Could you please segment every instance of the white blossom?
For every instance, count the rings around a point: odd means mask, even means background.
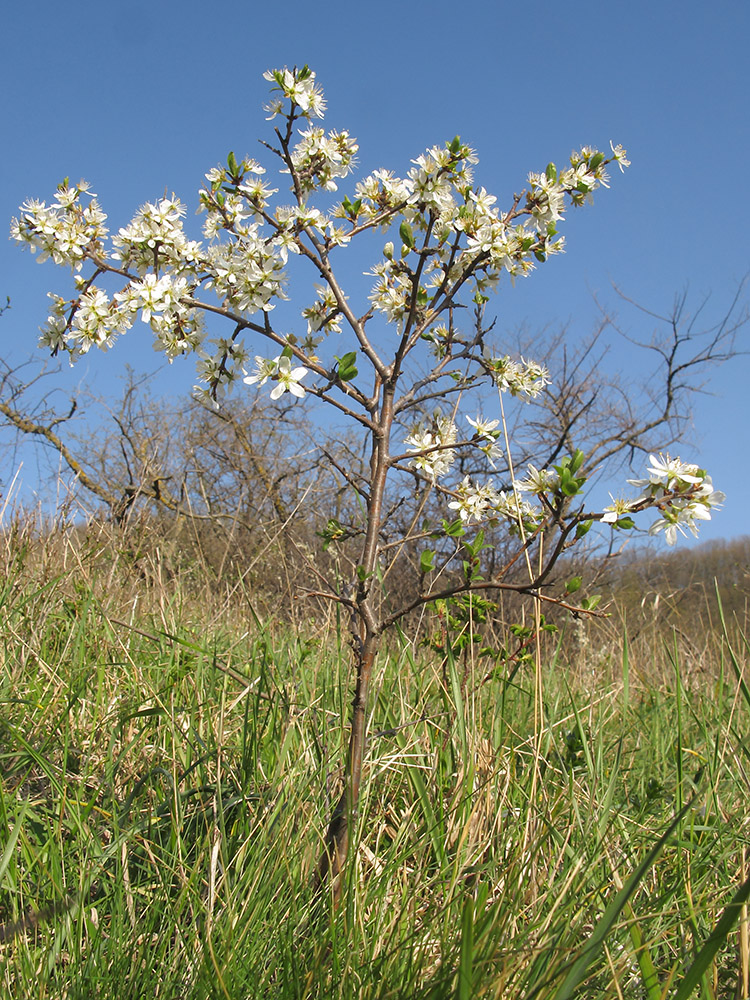
[[[532,493],[537,495],[545,493],[556,488],[559,482],[559,474],[553,469],[537,469],[533,464],[529,464],[527,468],[527,475],[525,479],[519,480],[514,482],[515,489],[522,492]]]
[[[668,455],[650,455],[646,478],[629,480],[630,484],[642,489],[641,495],[632,502],[632,506],[652,504],[656,506],[661,516],[649,529],[650,535],[664,531],[667,544],[674,545],[678,533],[685,535],[688,530],[696,537],[698,533],[698,521],[711,520],[711,509],[722,505],[726,498],[723,493],[714,489],[710,475],[696,465],[682,462],[678,457],[673,459]]]
[[[282,70],[269,70],[264,73],[264,79],[275,83],[274,89],[280,90],[283,97],[291,101],[306,118],[314,117],[323,118],[325,113],[326,105],[322,90],[315,82],[315,73],[305,66],[300,70],[295,69],[290,71],[286,67]],[[283,111],[283,101],[274,98],[266,107],[270,120]]]
[[[243,381],[249,385],[255,384],[262,385],[270,379],[279,383],[271,390],[270,397],[275,400],[288,391],[297,398],[303,398],[306,390],[299,384],[301,379],[308,373],[308,369],[302,366],[291,368],[291,362],[288,357],[280,355],[272,359],[268,359],[258,356],[254,359],[256,363],[255,372],[251,375],[245,374]]]
[[[494,358],[486,355],[483,364],[492,377],[500,392],[507,391],[512,395],[528,398],[535,398],[549,382],[548,371],[544,366],[532,361],[526,361],[522,356],[517,363],[508,356]]]
[[[318,188],[331,191],[338,190],[334,179],[346,177],[353,165],[358,146],[346,131],[340,132],[331,131],[326,135],[322,128],[312,126],[308,129],[300,133],[301,138],[292,151],[292,160],[303,194]]]
[[[500,496],[490,481],[482,485],[472,482],[467,475],[458,487],[457,492],[457,499],[449,502],[448,507],[456,511],[463,522],[481,521],[493,511],[497,504]]]
[[[474,419],[468,416],[466,418],[470,425],[474,427],[476,435],[487,439],[494,440],[497,436],[496,428],[500,425],[498,419],[486,421],[479,415]]]
[[[613,503],[603,508],[604,513],[601,519],[602,523],[615,523],[621,518],[628,516],[633,511],[634,501],[622,498],[615,498],[610,494]]]
[[[35,199],[28,199],[21,207],[21,217],[11,221],[11,238],[28,246],[34,254],[39,250],[38,259],[41,263],[50,257],[57,264],[69,266],[74,270],[79,270],[88,254],[104,259],[103,240],[107,233],[104,223],[106,216],[89,190],[89,185],[82,180],[77,186],[71,187],[66,182],[58,187],[56,200],[49,206]],[[91,199],[84,205],[80,195],[86,195]]]
[[[418,453],[411,464],[434,482],[434,481],[447,473],[455,461],[455,450],[451,447],[457,439],[457,428],[451,419],[437,415],[431,427],[416,426],[405,440],[409,453]]]

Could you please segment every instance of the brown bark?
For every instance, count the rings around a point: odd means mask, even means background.
[[[316,888],[319,893],[330,892],[335,907],[340,903],[343,871],[348,855],[351,836],[357,821],[364,756],[366,749],[366,727],[369,689],[373,666],[380,642],[378,635],[371,634],[366,637],[358,656],[356,689],[352,705],[352,719],[344,789],[333,812],[325,838],[324,847],[316,871]]]

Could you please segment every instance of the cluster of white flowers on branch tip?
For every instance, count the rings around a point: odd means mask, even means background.
[[[335,295],[330,287],[316,284],[315,289],[319,300],[311,306],[304,308],[301,314],[307,321],[308,335],[320,331],[341,333],[341,317],[337,300]]]
[[[80,270],[85,259],[90,256],[100,258],[104,256],[103,242],[109,230],[103,225],[107,217],[100,207],[85,180],[71,187],[66,179],[57,189],[55,201],[49,206],[35,199],[28,199],[21,207],[21,216],[11,222],[11,237],[28,246],[33,253],[39,251],[38,261],[43,262],[50,257],[56,264],[69,266],[74,270]],[[84,204],[82,195],[88,195],[88,201]]]
[[[201,253],[200,244],[188,239],[184,233],[182,221],[186,213],[186,207],[175,197],[169,199],[165,198],[157,203],[148,203],[141,207],[127,227],[121,228],[112,241],[117,250],[112,254],[113,260],[120,260],[122,269],[133,270],[142,276],[153,269],[157,270],[167,264],[177,271],[190,270]]]
[[[525,479],[514,481],[514,486],[517,491],[540,495],[556,489],[559,484],[559,474],[553,469],[537,469],[533,464],[529,464],[527,468],[527,475]]]
[[[377,311],[385,315],[388,322],[397,324],[400,331],[407,316],[408,316],[413,288],[413,278],[408,268],[399,261],[392,261],[387,259],[375,265],[370,273],[380,277],[368,298]],[[427,292],[422,286],[418,292],[418,296],[425,297]]]
[[[305,66],[298,70],[280,69],[269,70],[264,73],[264,79],[274,83],[273,89],[281,92],[281,98],[275,99],[264,108],[269,113],[268,121],[284,111],[284,98],[292,103],[295,114],[308,119],[312,117],[323,118],[326,108],[326,103],[321,89],[315,82],[315,73]]]
[[[651,526],[649,533],[653,535],[663,530],[668,544],[674,545],[678,532],[684,535],[688,529],[694,536],[698,535],[698,522],[711,520],[711,509],[721,505],[726,499],[725,494],[714,489],[710,475],[696,465],[681,462],[679,458],[672,459],[668,456],[651,456],[646,479],[629,480],[630,484],[644,490],[637,501],[650,500],[659,510],[661,517]]]
[[[456,511],[460,519],[465,522],[495,521],[499,518],[509,521],[511,530],[518,531],[521,522],[525,531],[533,532],[542,521],[542,510],[515,493],[510,493],[495,488],[491,480],[483,484],[473,482],[467,474],[456,490],[456,498],[448,503],[449,508]]]
[[[206,288],[213,288],[217,296],[235,312],[245,315],[261,311],[269,311],[274,308],[273,298],[284,298],[283,289],[285,278],[283,263],[275,251],[259,234],[256,226],[252,226],[240,239],[233,243],[221,243],[210,246],[206,251],[205,268],[209,276],[206,284]]]
[[[650,507],[656,507],[661,516],[648,530],[653,536],[663,531],[668,545],[675,545],[678,532],[685,536],[688,529],[696,538],[698,534],[698,522],[711,520],[711,510],[722,505],[726,498],[724,493],[713,488],[711,477],[695,464],[684,463],[678,458],[673,459],[668,455],[651,456],[646,478],[627,480],[630,484],[642,490],[641,495],[633,499],[613,498],[612,504],[604,508],[602,522],[620,526],[624,518],[626,527],[631,526],[630,515]]]
[[[420,425],[415,427],[405,441],[410,453],[417,453],[412,462],[413,467],[422,473],[433,482],[447,474],[455,461],[456,453],[452,447],[457,441],[457,428],[451,419],[438,414],[429,428]]]
[[[511,395],[527,399],[536,397],[550,381],[547,369],[543,366],[533,361],[527,361],[521,357],[517,362],[508,356],[495,358],[485,355],[482,362],[485,369],[490,375],[497,386],[500,392],[508,391]]]
[[[338,190],[334,178],[344,178],[351,171],[358,147],[347,131],[339,132],[332,131],[327,136],[323,128],[312,127],[300,133],[301,137],[292,153],[292,161],[302,194],[306,194],[318,188],[331,191]]]
[[[380,168],[376,170],[366,178],[355,185],[356,198],[361,200],[360,213],[366,218],[381,216],[394,211],[409,201],[412,191],[410,184],[394,175],[392,171]],[[387,217],[383,223],[387,227],[390,221]]]
[[[247,157],[239,162],[231,155],[231,164],[226,167],[220,165],[209,170],[205,176],[210,185],[199,190],[199,212],[208,212],[203,227],[204,236],[212,241],[225,230],[239,237],[250,231],[243,221],[250,218],[261,222],[269,200],[278,190],[267,185],[262,179],[265,169],[253,159]]]
[[[457,512],[461,520],[467,522],[482,521],[489,515],[491,511],[495,511],[501,498],[505,500],[505,495],[497,491],[494,487],[491,480],[484,484],[473,483],[467,474],[457,489],[457,499],[449,502],[448,507]]]
[[[249,385],[257,384],[262,385],[270,379],[277,382],[270,394],[271,399],[275,400],[281,397],[287,391],[297,398],[302,398],[305,394],[305,388],[299,384],[302,378],[308,373],[308,369],[303,366],[298,366],[292,369],[290,357],[284,355],[280,355],[272,359],[266,359],[257,355],[255,359],[256,366],[253,375],[245,375],[243,381]]]
[[[115,294],[115,300],[119,302],[127,309],[133,312],[140,310],[142,322],[151,323],[156,314],[163,314],[180,308],[180,299],[187,294],[187,280],[169,273],[158,277],[153,273],[147,273],[141,281],[130,282],[125,292]]]

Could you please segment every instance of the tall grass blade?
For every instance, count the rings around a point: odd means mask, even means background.
[[[474,899],[469,895],[464,903],[462,918],[459,965],[458,969],[457,1000],[471,1000],[474,995],[473,990],[474,925]]]
[[[712,932],[704,943],[671,1000],[688,1000],[696,986],[700,983],[703,976],[741,915],[743,906],[750,897],[750,876],[739,888],[719,919]]]
[[[0,885],[12,858],[18,837],[23,824],[24,818],[29,807],[29,802],[24,802],[21,807],[13,827],[9,835],[0,863]]]
[[[636,889],[692,806],[695,799],[694,795],[676,815],[666,830],[647,854],[641,863],[607,907],[560,987],[553,995],[553,1000],[570,1000],[578,987],[586,977],[589,968],[597,956],[607,936]],[[536,994],[543,984],[539,984],[528,996],[528,1000]]]

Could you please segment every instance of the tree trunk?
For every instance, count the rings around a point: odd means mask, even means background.
[[[316,870],[316,887],[319,894],[330,893],[335,907],[340,903],[343,872],[349,851],[351,835],[356,827],[358,812],[363,763],[366,746],[366,731],[369,688],[374,661],[380,644],[379,635],[368,632],[357,658],[357,677],[355,695],[352,704],[352,721],[343,791],[332,814],[326,835],[324,848]]]

